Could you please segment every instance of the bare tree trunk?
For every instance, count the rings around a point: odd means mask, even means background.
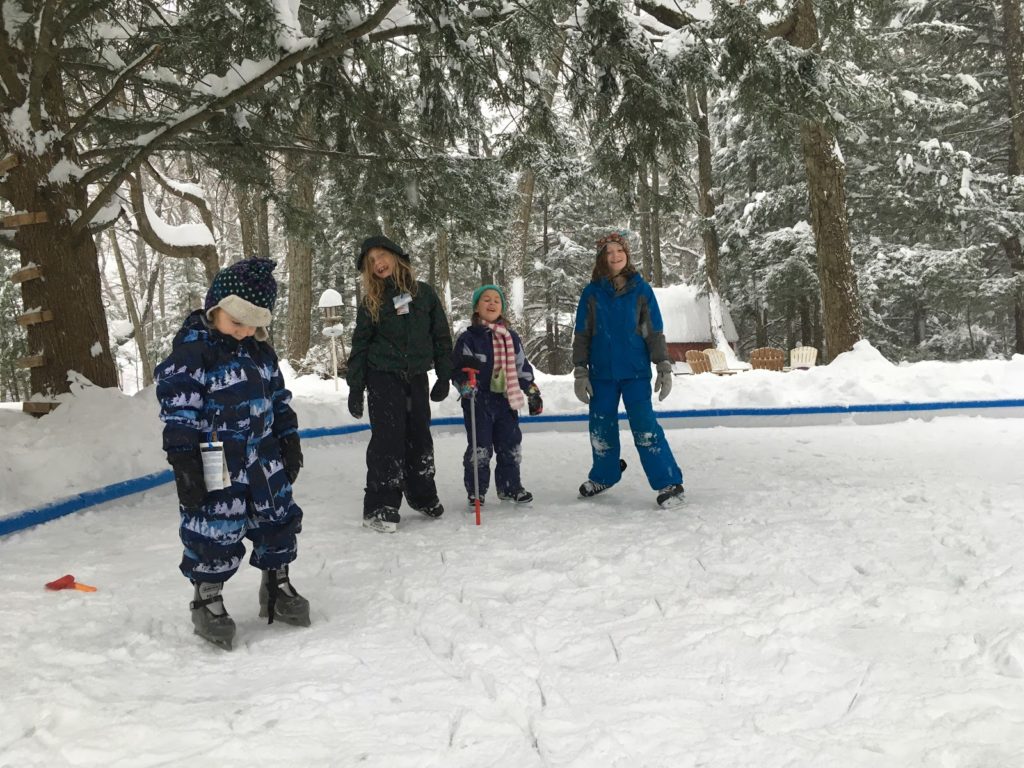
[[[428,259],[428,283],[437,290],[437,247],[434,250],[430,252]]]
[[[140,364],[142,368],[143,386],[148,386],[153,382],[152,371],[152,364],[150,359],[145,331],[137,307],[127,275],[121,250],[114,230],[109,230],[108,236],[115,259],[122,288],[126,309],[134,330],[134,339],[138,348]]]
[[[653,281],[652,257],[651,196],[651,189],[649,184],[647,168],[645,164],[640,170],[637,181],[639,208],[639,218],[641,241],[641,271],[645,280],[649,283]]]
[[[652,275],[653,285],[659,287],[663,286],[664,278],[661,250],[660,203],[660,177],[658,161],[654,160],[651,167],[651,243]]]
[[[521,174],[518,186],[518,194],[520,202],[518,219],[516,223],[517,241],[509,253],[504,265],[505,278],[511,283],[505,288],[509,291],[510,305],[507,317],[513,324],[521,324],[521,315],[525,301],[524,292],[524,282],[525,266],[530,248],[530,228],[536,179],[533,169],[526,169]]]
[[[242,258],[248,258],[259,254],[259,212],[256,191],[251,185],[236,185],[234,189],[240,229]]]
[[[810,301],[807,296],[802,296],[799,303],[800,327],[800,338],[802,346],[808,346],[812,345],[812,338],[813,330],[811,318],[811,312]]]
[[[1011,175],[1019,175],[1024,167],[1024,77],[1024,33],[1021,26],[1021,0],[1002,0],[1003,30],[1003,49],[1009,94],[1011,132],[1010,137],[1009,170]],[[1015,283],[1013,306],[1015,340],[1014,347],[1016,353],[1024,354],[1024,258],[1019,233],[1014,233],[1002,242]]]
[[[271,255],[269,226],[269,206],[266,194],[259,193],[255,204],[257,213],[257,252],[260,258],[270,259]]]
[[[438,282],[435,287],[444,308],[450,329],[452,325],[452,299],[449,268],[449,250],[448,233],[444,228],[438,230],[437,241],[437,278]]]
[[[52,313],[52,319],[26,326],[29,355],[43,355],[43,365],[29,369],[32,393],[53,394],[68,391],[68,374],[74,370],[102,388],[118,386],[117,374],[109,344],[96,247],[92,235],[72,236],[67,211],[84,210],[87,204],[85,190],[71,183],[56,184],[48,180],[48,173],[61,158],[51,154],[19,156],[20,164],[8,172],[5,195],[19,211],[46,213],[47,221],[23,225],[16,230],[13,243],[20,253],[23,267],[34,265],[41,268],[42,278],[26,280],[21,285],[24,309]],[[74,163],[75,157],[66,157]]]
[[[711,324],[712,338],[716,348],[724,351],[729,349],[724,326],[724,309],[720,292],[720,258],[717,231],[714,223],[715,203],[712,195],[713,181],[712,156],[706,87],[691,86],[687,90],[688,107],[697,129],[698,188],[697,193],[698,210],[701,216],[701,233],[704,251],[704,263]]]
[[[528,260],[530,237],[530,227],[536,183],[536,177],[533,169],[526,169],[521,174],[518,185],[519,212],[515,226],[516,241],[508,253],[506,261],[499,270],[502,274],[502,279],[510,283],[505,287],[509,294],[511,307],[506,308],[508,320],[513,323],[520,323],[525,299],[525,266]],[[547,64],[547,75],[543,88],[545,105],[549,108],[553,102],[565,48],[565,36],[563,32]]]
[[[557,299],[551,281],[547,281],[545,295],[545,353],[540,370],[547,372],[555,372],[558,367],[557,360],[559,354],[557,338],[558,311]],[[542,262],[547,265],[549,258],[549,199],[547,189],[545,189],[542,199]]]
[[[831,358],[850,349],[862,335],[857,283],[850,244],[845,185],[845,165],[835,136],[824,123],[804,118],[801,125],[801,137],[807,174],[812,226],[815,236],[827,356]],[[820,44],[813,0],[798,0],[795,22],[785,38],[795,47],[808,50],[817,48]]]
[[[314,210],[317,175],[315,164],[305,156],[298,153],[289,153],[287,157],[289,207],[296,212],[295,218],[301,224],[290,228],[287,239],[288,299],[286,322],[287,334],[287,357],[294,364],[298,364],[308,353],[311,341],[312,303],[312,266],[314,250],[310,228],[303,223]],[[265,204],[261,207],[265,215]]]
[[[763,347],[768,345],[767,316],[767,307],[761,303],[755,309],[755,338],[757,347]]]

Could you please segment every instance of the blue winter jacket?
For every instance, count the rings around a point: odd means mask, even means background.
[[[470,357],[474,359],[479,369],[477,376],[481,391],[488,391],[488,384],[493,374],[493,333],[486,325],[470,325],[458,338],[454,345],[452,355],[452,380],[456,386],[461,386],[467,379],[467,374],[461,370],[466,367],[465,358]],[[520,389],[525,393],[534,381],[534,374],[532,366],[527,360],[518,334],[510,329],[514,349]]]
[[[297,418],[290,405],[291,393],[286,389],[275,352],[269,344],[252,338],[238,341],[215,330],[205,321],[202,310],[196,310],[187,317],[172,344],[172,353],[155,368],[156,392],[161,408],[160,418],[164,422],[163,447],[168,454],[194,450],[213,433],[223,443],[229,471],[234,476],[257,459],[280,459],[278,439],[297,431]]]
[[[651,378],[651,364],[668,360],[662,320],[658,304],[652,288],[639,274],[634,274],[618,291],[607,278],[592,282],[583,289],[577,309],[573,345],[573,365],[579,367],[589,367],[589,374],[592,379],[619,380],[638,378]]]

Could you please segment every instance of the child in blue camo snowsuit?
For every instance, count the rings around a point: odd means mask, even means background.
[[[636,447],[651,488],[658,491],[657,502],[664,507],[676,506],[683,498],[682,475],[652,408],[651,363],[657,366],[657,379],[653,391],[659,391],[663,401],[672,387],[672,366],[668,356],[659,307],[653,291],[632,265],[628,243],[622,233],[615,232],[600,239],[591,283],[584,288],[577,309],[573,347],[573,356],[576,396],[590,407],[589,429],[594,463],[588,480],[579,487],[581,497],[592,497],[619,482],[626,463],[620,459],[619,429],[617,412],[620,398],[624,403]]]
[[[309,626],[309,603],[292,588],[287,569],[296,556],[296,536],[301,530],[302,511],[292,500],[292,486],[303,464],[296,419],[275,354],[267,339],[277,288],[272,272],[275,262],[265,259],[246,259],[217,273],[207,293],[204,309],[190,313],[174,340],[171,354],[154,370],[163,424],[163,446],[173,470],[180,507],[180,536],[185,548],[179,570],[194,583],[194,597],[190,606],[195,632],[214,644],[231,649],[236,627],[223,605],[222,586],[237,570],[245,553],[244,537],[254,542],[250,563],[264,572],[259,594],[261,616],[303,626]],[[199,446],[212,441],[222,442],[229,482],[224,489],[207,490]]]
[[[481,505],[490,482],[490,458],[496,454],[495,481],[498,498],[524,504],[532,501],[533,497],[522,485],[520,472],[522,436],[519,425],[518,410],[527,403],[530,415],[541,414],[543,405],[530,363],[526,359],[519,336],[507,326],[503,313],[505,299],[503,291],[497,285],[485,285],[476,289],[472,298],[473,313],[471,326],[457,338],[452,355],[452,380],[460,392],[468,440],[472,441],[471,426],[472,391],[465,368],[477,370],[477,391],[475,395],[475,409],[477,452],[475,469],[472,442],[467,448],[464,458],[464,480],[471,508],[475,506],[474,471],[477,475]]]

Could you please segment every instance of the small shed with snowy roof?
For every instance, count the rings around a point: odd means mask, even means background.
[[[685,362],[685,355],[688,350],[702,350],[714,346],[708,295],[699,295],[699,288],[686,284],[654,289],[662,317],[669,356],[674,361]],[[738,335],[727,307],[723,304],[722,308],[725,337],[731,347],[735,350]]]

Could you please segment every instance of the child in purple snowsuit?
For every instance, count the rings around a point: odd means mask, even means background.
[[[474,506],[474,471],[476,471],[481,505],[490,482],[490,458],[496,455],[495,482],[498,498],[524,504],[531,502],[533,497],[522,485],[520,472],[522,435],[519,425],[518,410],[528,403],[530,415],[541,414],[543,405],[532,367],[525,356],[519,336],[508,327],[502,313],[505,305],[504,293],[497,285],[483,285],[474,291],[472,302],[474,312],[471,326],[457,338],[452,355],[452,380],[460,392],[468,438],[471,442],[471,412],[474,400],[465,367],[477,370],[477,390],[475,396],[475,408],[477,453],[475,470],[472,444],[468,445],[464,458],[464,479],[470,507]]]

